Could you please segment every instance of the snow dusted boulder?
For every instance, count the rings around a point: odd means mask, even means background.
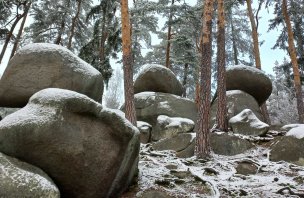
[[[157,142],[153,143],[152,147],[156,150],[173,150],[179,152],[187,148],[195,139],[196,134],[194,133],[183,133],[171,138],[169,138],[163,139]]]
[[[4,153],[34,165],[44,170],[56,183],[63,197],[118,197],[129,185],[137,169],[139,149],[139,130],[130,123],[116,111],[110,109],[104,108],[98,103],[86,96],[73,91],[53,88],[49,88],[38,92],[31,97],[28,104],[25,107],[3,119],[0,123],[0,151]]]
[[[211,136],[210,141],[211,147],[214,153],[221,155],[231,156],[234,155],[240,154],[254,147],[254,144],[253,144],[247,140],[246,140],[234,135],[225,133],[212,133]]]
[[[169,93],[181,96],[183,92],[183,88],[181,84],[178,80],[173,72],[169,69],[164,66],[155,64],[145,64],[135,80],[134,85],[134,92],[137,93],[148,91],[158,92]]]
[[[253,144],[247,140],[241,138],[232,134],[222,133],[211,133],[210,136],[210,142],[212,150],[215,154],[230,156],[240,154],[254,147],[254,144]],[[176,153],[177,157],[184,158],[186,158],[194,156],[195,148],[196,138],[193,138],[190,145],[188,146],[184,149]]]
[[[103,89],[103,79],[101,73],[67,49],[59,45],[43,43],[34,43],[26,46],[19,50],[14,57],[10,60],[6,69],[0,81],[0,106],[5,107],[21,107],[25,106],[32,95],[40,90],[47,88],[59,88],[71,90],[84,94],[97,101],[101,101]]]
[[[152,126],[148,123],[141,121],[137,121],[137,128],[139,129],[140,133],[140,142],[145,144],[149,142],[150,142],[151,136]]]
[[[53,182],[43,171],[38,168],[26,163],[0,153],[0,197],[41,197],[58,198],[60,197],[60,193],[58,189]]]
[[[193,130],[195,125],[193,121],[189,119],[185,118],[175,117],[169,117],[165,115],[161,115],[157,117],[157,122],[155,126],[152,130],[152,139],[153,141],[157,141],[161,139],[170,138],[171,138],[181,133],[185,133],[194,131]]]
[[[299,123],[297,127],[295,127],[291,128],[286,134],[286,136],[281,137],[276,143],[271,146],[270,159],[270,160],[275,161],[279,161],[283,160],[289,162],[299,165],[304,166],[304,151],[303,153],[304,147],[304,125]],[[285,128],[289,128],[287,126],[287,124]],[[288,126],[291,127],[291,125]]]
[[[230,124],[234,133],[235,133],[247,135],[261,136],[265,135],[268,131],[269,129],[269,125],[259,120],[255,115],[250,109],[245,109],[240,113],[229,120],[229,126]]]
[[[226,74],[226,89],[229,90],[241,90],[253,96],[257,101],[259,105],[263,104],[268,98],[271,94],[272,90],[272,83],[269,77],[262,71],[254,67],[247,66],[243,65],[237,65],[239,66],[234,66],[227,69]]]
[[[152,128],[154,128],[157,122],[158,115],[166,115],[170,117],[178,117],[187,118],[195,122],[197,121],[197,111],[196,106],[194,102],[188,99],[178,96],[171,94],[166,93],[150,92],[142,92],[134,95],[134,99],[137,117],[137,121],[138,120],[144,121],[152,125]],[[124,104],[121,108],[124,109]]]
[[[228,120],[241,112],[245,109],[249,109],[253,111],[253,113],[257,116],[259,120],[263,120],[263,116],[262,115],[258,104],[256,100],[250,95],[243,91],[239,90],[232,90],[226,92],[227,100],[227,118]],[[213,102],[211,108],[211,125],[213,125],[216,121],[217,107],[218,99],[216,98]]]
[[[0,107],[0,116],[2,119],[8,115],[13,113],[20,109],[21,108],[6,108]]]

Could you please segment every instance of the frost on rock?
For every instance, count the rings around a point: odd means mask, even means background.
[[[162,139],[169,138],[176,136],[181,133],[185,133],[190,132],[194,129],[195,123],[191,120],[186,118],[176,117],[171,117],[164,115],[159,115],[157,118],[157,122],[155,127],[153,128],[152,133],[152,139],[155,141]]]
[[[229,124],[230,124],[232,128],[234,133],[237,133],[247,135],[260,135],[258,136],[264,135],[268,132],[269,128],[269,125],[259,120],[255,115],[250,109],[245,109],[240,113],[229,120]]]
[[[141,121],[137,121],[137,128],[139,129],[140,133],[140,142],[142,143],[146,143],[150,142],[152,127],[149,123]]]
[[[281,131],[282,130],[288,131],[294,128],[300,127],[304,127],[304,124],[289,124],[287,125],[283,125],[285,126],[281,127]]]
[[[225,156],[212,154],[212,158],[208,161],[202,160],[198,160],[194,157],[185,159],[177,158],[174,151],[153,151],[148,145],[142,145],[140,154],[138,182],[121,197],[140,197],[147,192],[154,190],[171,197],[199,198],[212,197],[271,197],[276,198],[291,197],[291,194],[283,195],[278,193],[282,188],[290,187],[295,192],[302,192],[299,190],[303,189],[304,173],[304,168],[285,162],[275,162],[269,161],[268,156],[269,149],[264,147],[259,147],[241,154],[232,156]],[[259,168],[255,174],[245,175],[237,173],[237,168],[240,162],[251,162]]]
[[[294,137],[298,139],[303,139],[304,137],[304,124],[301,124],[296,127],[290,129],[286,134],[286,136],[290,136]]]
[[[0,154],[0,197],[40,197],[59,198],[60,194],[58,189],[53,182],[43,171],[38,168],[24,162],[22,162],[14,158],[9,157],[1,153]]]

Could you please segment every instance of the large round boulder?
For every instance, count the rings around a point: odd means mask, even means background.
[[[101,101],[103,90],[103,79],[101,73],[67,49],[59,45],[42,43],[34,43],[26,46],[19,50],[14,57],[10,60],[6,69],[0,81],[0,107],[21,107],[25,106],[32,95],[40,90],[47,88],[59,88],[71,90],[84,94],[97,101]]]
[[[302,166],[304,166],[304,151],[303,153],[304,147],[304,125],[300,125],[297,127],[291,128],[286,134],[286,136],[281,137],[269,148],[271,149],[270,154],[270,160],[275,161],[279,161],[283,160],[292,163]]]
[[[272,90],[272,83],[269,77],[262,71],[254,67],[247,66],[243,65],[237,65],[239,66],[234,66],[227,69],[226,74],[226,90],[241,90],[251,95],[256,99],[259,104],[260,105],[264,103],[268,98],[271,94]]]
[[[257,102],[252,96],[248,94],[243,91],[237,90],[226,91],[227,103],[227,120],[229,120],[233,117],[237,115],[245,109],[249,109],[255,114],[258,119],[262,121],[264,120],[261,111]],[[212,104],[211,109],[211,124],[213,125],[216,121],[217,107],[218,99],[216,98]]]
[[[140,92],[142,93],[135,94],[134,97],[135,106],[136,110],[137,120],[145,121],[152,125],[152,130],[156,124],[158,116],[165,115],[171,117],[178,117],[187,118],[195,122],[197,121],[197,111],[196,106],[194,102],[188,99],[177,96],[172,94],[155,92]],[[124,104],[121,108],[124,109]]]
[[[4,118],[0,123],[0,151],[4,153],[34,165],[45,171],[56,183],[63,197],[119,197],[119,194],[127,188],[134,176],[137,170],[139,147],[139,133],[137,128],[135,127],[117,112],[103,107],[98,103],[84,95],[68,90],[50,88],[38,92],[31,97],[29,102],[25,107],[14,113]]]
[[[178,80],[173,72],[169,69],[164,66],[155,64],[147,64],[146,66],[145,64],[135,80],[134,85],[134,92],[137,93],[148,91],[158,92],[169,93],[181,96],[183,92],[183,88],[181,84]]]
[[[58,189],[50,178],[40,169],[27,163],[20,161],[19,160],[5,155],[1,153],[0,154],[0,197],[41,197],[58,198],[60,197],[60,193]]]

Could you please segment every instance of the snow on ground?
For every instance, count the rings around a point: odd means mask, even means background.
[[[237,197],[241,196],[250,197],[299,197],[294,194],[304,197],[304,167],[297,166],[283,161],[277,162],[273,162],[269,161],[269,149],[265,147],[260,146],[243,154],[232,156],[213,155],[211,161],[196,160],[195,157],[184,159],[176,157],[174,151],[153,151],[149,144],[146,145],[142,144],[140,155],[138,182],[133,186],[122,196],[123,198],[136,197],[140,196],[146,192],[153,190],[163,194],[175,197]],[[239,163],[244,161],[257,165],[257,174],[246,175],[238,174],[236,168]]]
[[[297,127],[290,129],[286,134],[286,136],[292,136],[298,139],[300,139],[304,138],[304,125],[302,125],[304,124],[300,125]]]

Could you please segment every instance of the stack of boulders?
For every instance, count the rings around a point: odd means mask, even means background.
[[[118,112],[105,108],[97,102],[101,100],[103,85],[103,80],[101,75],[98,71],[66,49],[57,45],[49,44],[31,44],[18,51],[9,63],[0,82],[0,107],[22,107],[21,109],[5,117],[0,123],[0,169],[5,170],[0,173],[0,197],[117,197],[128,187],[137,171],[139,148],[139,131]]]
[[[226,74],[226,86],[227,106],[229,126],[231,127],[234,133],[257,136],[262,136],[266,134],[269,129],[269,125],[263,122],[264,120],[260,108],[261,105],[265,103],[268,98],[271,94],[272,90],[272,84],[270,78],[262,71],[254,67],[247,66],[243,65],[238,65],[227,69]],[[217,99],[216,97],[212,104],[211,111],[211,121],[213,125],[215,123],[217,107]]]
[[[181,97],[182,91],[182,86],[172,71],[162,65],[149,64],[144,66],[134,82],[135,100],[137,119],[140,120],[138,127],[141,133],[142,143],[152,142],[152,147],[156,150],[173,150],[177,152],[177,156],[182,157],[190,157],[194,155],[194,150],[196,138],[195,130],[196,130],[195,124],[197,121],[197,109],[195,103],[188,99]],[[233,128],[236,133],[246,133],[246,135],[263,135],[268,129],[268,125],[261,122],[262,116],[259,107],[266,100],[269,95],[257,94],[257,98],[259,98],[260,103],[252,96],[244,91],[251,92],[248,85],[240,88],[235,87],[234,83],[227,82],[228,90],[234,89],[227,92],[228,102],[228,118],[236,117],[230,121]],[[215,133],[211,135],[211,147],[215,153],[225,155],[235,155],[243,152],[255,146],[247,140],[227,133]],[[258,70],[244,66],[238,66],[237,68],[245,68],[242,73],[235,76],[235,74],[230,75],[231,72],[237,70],[227,70],[228,79],[235,77],[244,76],[250,79],[255,72],[262,76],[262,80],[266,76],[267,85],[269,78],[263,73]],[[253,77],[250,83],[255,83],[261,90],[264,82],[254,82],[260,80]],[[212,116],[215,117],[216,108],[216,99],[212,106]],[[270,93],[272,88],[270,83]]]

